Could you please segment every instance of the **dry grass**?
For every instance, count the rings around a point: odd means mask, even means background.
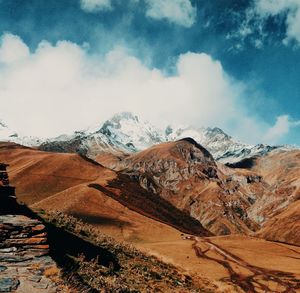
[[[59,275],[60,271],[57,267],[50,267],[52,268],[48,268],[44,271],[44,275],[49,278],[54,277],[58,275]]]
[[[79,276],[83,283],[88,286],[91,290],[96,290],[100,292],[215,292],[216,288],[205,280],[194,278],[182,272],[177,268],[169,264],[165,263],[153,256],[146,255],[132,246],[126,243],[121,243],[106,235],[100,233],[91,226],[79,220],[61,213],[53,212],[42,216],[49,222],[67,231],[77,235],[81,238],[108,251],[114,255],[120,265],[120,269],[115,269],[113,265],[104,266],[100,264],[99,259],[95,259],[88,262],[83,254],[73,258],[74,262],[77,276]],[[97,257],[101,259],[101,254]]]

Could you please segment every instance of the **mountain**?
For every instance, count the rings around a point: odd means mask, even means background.
[[[166,129],[166,136],[168,141],[172,141],[187,137],[191,137],[192,138],[199,143],[209,150],[213,155],[215,159],[219,159],[221,157],[227,152],[232,151],[230,152],[235,152],[243,148],[247,147],[247,145],[234,141],[232,138],[219,128],[215,127],[216,128],[205,128],[181,127],[175,128],[169,125]]]
[[[137,151],[145,149],[155,144],[160,143],[164,140],[163,132],[148,122],[140,120],[139,117],[129,112],[124,112],[115,115],[110,119],[106,121],[100,129],[99,132],[122,144],[126,146],[133,151]]]
[[[192,138],[206,148],[213,156],[216,160],[222,163],[227,164],[233,164],[247,158],[251,158],[257,156],[261,156],[266,154],[274,150],[289,150],[294,148],[291,146],[271,146],[263,144],[251,145],[240,142],[235,140],[221,129],[216,127],[210,128],[177,127],[168,126],[166,129],[166,137],[168,141],[172,141],[187,137],[191,137]]]
[[[147,148],[160,143],[170,141],[175,141],[186,137],[190,137],[206,148],[213,156],[216,160],[225,164],[234,164],[242,160],[258,156],[264,155],[275,150],[288,150],[292,147],[282,146],[271,146],[262,144],[256,145],[249,145],[236,141],[219,128],[201,128],[168,126],[164,130],[154,126],[149,122],[141,120],[138,116],[128,112],[124,112],[115,115],[96,128],[95,127],[85,130],[76,132],[70,136],[63,136],[45,141],[40,147],[43,150],[49,151],[72,152],[78,152],[86,155],[95,160],[100,155],[113,154],[117,156],[121,156],[147,149]]]
[[[64,135],[51,139],[45,140],[38,148],[45,151],[59,152],[68,153],[77,153],[81,154],[86,155],[92,158],[100,154],[106,153],[110,153],[116,155],[120,153],[124,153],[131,152],[131,149],[125,145],[99,132],[91,133],[84,131],[77,131],[72,135]]]
[[[108,248],[122,268],[115,273],[109,264],[109,271],[87,258],[72,258],[72,267],[80,267],[79,273],[84,282],[103,289],[104,279],[110,284],[132,285],[129,288],[145,288],[141,292],[155,291],[166,292],[260,292],[294,291],[299,290],[298,247],[257,238],[266,236],[254,233],[262,226],[271,232],[266,237],[297,242],[298,229],[293,221],[299,210],[297,206],[290,205],[292,212],[280,216],[279,220],[274,222],[281,229],[278,233],[274,227],[269,228],[270,218],[260,216],[259,211],[267,212],[274,209],[260,209],[263,205],[269,207],[274,198],[289,198],[292,192],[296,201],[297,188],[288,189],[290,184],[297,184],[299,176],[298,153],[292,150],[286,158],[286,152],[268,154],[262,157],[253,159],[253,165],[247,169],[227,167],[215,161],[211,154],[194,140],[189,138],[173,142],[165,142],[139,152],[124,156],[119,162],[120,172],[113,171],[79,154],[45,152],[11,143],[0,143],[0,162],[9,165],[7,171],[11,185],[15,187],[17,199],[47,218],[50,212],[51,222],[69,232],[85,241],[85,246],[91,248],[91,244],[100,246],[99,260],[106,260]],[[293,229],[293,233],[287,233],[281,225],[281,218]],[[72,241],[67,245],[69,250],[78,251],[81,246]],[[54,238],[59,252],[61,252],[64,237]],[[222,236],[210,237],[210,233],[204,226]],[[180,277],[175,272],[180,268],[184,268],[184,276]],[[200,283],[195,284],[199,290],[193,290],[194,276]],[[281,188],[274,195],[271,189]],[[285,167],[289,170],[285,179]],[[160,260],[166,261],[169,265],[163,264]],[[103,237],[104,233],[111,237]]]
[[[145,150],[125,157],[117,163],[115,169],[122,173],[137,179],[142,187],[147,190],[155,193],[168,201],[173,205],[200,221],[205,228],[218,235],[222,235],[234,233],[249,233],[258,229],[259,225],[254,217],[250,217],[248,213],[251,209],[254,202],[267,192],[261,185],[261,178],[250,172],[244,175],[228,174],[218,166],[213,157],[206,149],[190,138],[186,138],[178,141],[161,143]],[[257,197],[251,196],[259,190]]]
[[[97,128],[93,127],[85,130],[75,132],[73,135],[67,136],[62,136],[52,139],[46,141],[40,145],[40,150],[62,152],[77,152],[88,156],[94,160],[99,155],[107,154],[120,155],[133,153],[140,150],[161,142],[165,140],[162,131],[147,122],[141,120],[134,114],[128,112],[124,112],[115,115]]]
[[[144,150],[109,162],[110,158],[106,157],[104,164],[121,173],[126,174],[137,180],[143,188],[160,196],[178,208],[200,221],[206,229],[217,235],[235,234],[236,233],[251,234],[268,225],[271,220],[286,209],[300,198],[299,189],[300,168],[299,151],[295,150],[271,152],[261,157],[257,156],[252,158],[248,167],[230,168],[215,161],[213,157],[206,149],[190,138],[185,138],[177,141],[161,143]],[[279,239],[285,239],[286,242],[295,244],[296,238],[291,237],[291,232],[286,239],[284,233]],[[297,224],[290,229],[293,231],[298,228]],[[101,156],[98,161],[103,163]]]

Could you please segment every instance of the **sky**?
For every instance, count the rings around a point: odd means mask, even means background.
[[[0,0],[0,118],[12,128],[26,135],[53,136],[84,128],[107,119],[115,113],[123,111],[130,111],[161,127],[171,124],[190,125],[196,127],[219,127],[235,138],[248,143],[291,144],[300,145],[300,0],[294,0],[114,0]]]

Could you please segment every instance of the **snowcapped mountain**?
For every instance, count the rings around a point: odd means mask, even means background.
[[[247,147],[247,145],[233,140],[233,138],[225,133],[224,131],[217,127],[213,128],[207,128],[201,127],[203,128],[181,127],[175,128],[169,125],[166,130],[166,136],[168,141],[172,141],[184,138],[185,137],[191,137],[207,149],[213,154],[214,158],[217,159],[221,158],[225,153],[229,151],[234,153],[237,151]]]
[[[44,139],[22,136],[11,130],[2,122],[0,122],[0,140],[15,142],[27,146],[38,146],[43,150],[47,151],[68,152],[77,152],[93,158],[102,153],[125,154],[131,153],[143,150],[153,145],[164,142],[178,140],[187,137],[191,137],[207,149],[213,156],[217,160],[222,163],[235,163],[247,158],[263,155],[275,150],[287,150],[292,148],[288,146],[272,146],[260,144],[258,145],[249,145],[235,140],[219,128],[206,128],[202,127],[198,128],[190,127],[169,126],[164,129],[159,128],[146,121],[141,120],[138,116],[128,112],[122,112],[115,115],[99,126],[86,129],[87,130],[77,131],[70,135],[62,135],[52,139]]]
[[[218,127],[212,128],[207,128],[177,127],[168,126],[166,129],[166,137],[168,141],[172,141],[180,139],[186,137],[191,137],[207,149],[213,156],[216,160],[224,164],[229,163],[235,163],[244,159],[256,156],[261,156],[275,150],[290,150],[295,148],[292,146],[271,146],[264,144],[251,145],[240,142],[235,140]]]
[[[89,156],[90,157],[95,158],[98,154],[110,152],[115,154],[124,153],[130,153],[138,151],[164,141],[163,132],[156,128],[148,122],[142,121],[134,114],[128,112],[124,112],[115,115],[110,119],[104,122],[97,130],[94,126],[82,131],[78,131],[70,136],[62,136],[49,140],[41,145],[40,148],[44,150],[51,151],[51,150],[65,152],[75,151]]]
[[[149,122],[140,120],[137,116],[129,112],[125,112],[114,115],[110,120],[108,120],[104,123],[99,132],[122,144],[126,146],[133,151],[138,151],[146,148],[158,143],[160,143],[165,140],[164,138],[163,131],[155,127],[151,124]]]

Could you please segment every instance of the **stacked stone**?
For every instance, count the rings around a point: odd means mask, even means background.
[[[46,236],[45,227],[40,221],[20,215],[4,215],[0,217],[0,292],[58,292],[57,288],[57,284],[50,279],[45,275],[45,271],[52,269],[57,270],[55,262],[48,256],[49,248]]]
[[[22,215],[26,208],[19,205],[16,200],[14,188],[9,185],[9,181],[6,169],[8,165],[0,163],[0,292],[32,293],[45,292],[43,293],[65,292],[63,282],[59,276],[57,266],[53,259],[48,255],[49,251],[49,247],[47,243],[47,236],[44,225],[38,220]],[[48,278],[46,271],[56,272],[55,278]]]

